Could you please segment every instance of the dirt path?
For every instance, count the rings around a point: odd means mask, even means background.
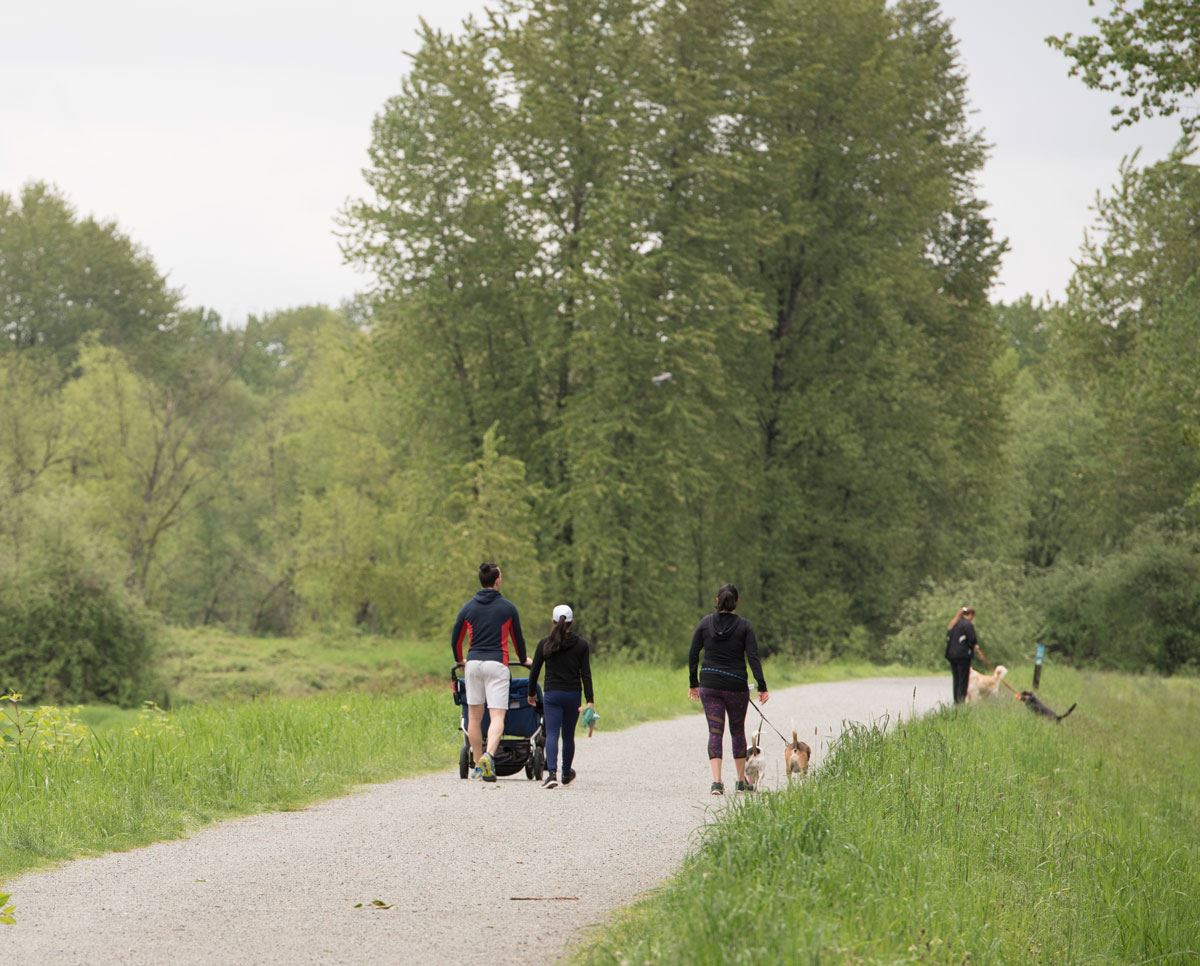
[[[441,773],[380,785],[297,812],[268,814],[220,824],[184,840],[72,863],[10,882],[19,922],[0,931],[7,964],[310,963],[511,962],[560,956],[583,930],[667,877],[685,856],[695,831],[713,818],[723,800],[708,795],[704,719],[699,714],[579,740],[578,779],[571,787],[545,790],[522,776],[488,785],[458,780],[454,761]],[[948,678],[893,678],[801,686],[776,693],[764,711],[784,731],[793,719],[818,762],[844,721],[892,720],[930,709],[949,695]],[[782,743],[774,737],[763,743],[771,756],[765,784],[774,788],[782,779]],[[578,896],[566,901],[514,901],[514,897]],[[388,910],[367,908],[377,898],[393,905]]]

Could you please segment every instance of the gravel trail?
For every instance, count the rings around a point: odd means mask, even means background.
[[[11,964],[97,964],[514,962],[561,957],[585,930],[669,876],[685,856],[697,830],[716,816],[725,800],[709,796],[704,717],[697,714],[578,739],[576,783],[548,791],[521,776],[488,784],[458,780],[456,761],[439,773],[382,784],[296,812],[273,813],[222,823],[185,839],[72,863],[8,882],[19,924],[0,928],[4,962]],[[793,720],[819,762],[845,721],[895,720],[929,710],[950,696],[947,677],[876,679],[800,686],[774,693],[764,712],[785,733]],[[764,727],[768,788],[782,784],[782,742]],[[388,909],[368,908],[375,898],[393,905]],[[574,897],[516,902],[516,897]],[[727,759],[727,785],[732,789],[732,763]],[[759,717],[749,710],[748,730]]]

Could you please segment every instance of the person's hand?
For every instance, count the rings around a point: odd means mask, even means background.
[[[535,693],[530,693],[527,698],[529,704],[536,707],[537,703],[537,698]]]
[[[528,668],[532,666],[532,659],[527,657],[523,662],[524,666]]]
[[[587,702],[586,707],[594,709],[594,702]],[[577,709],[581,714],[584,709],[584,706],[582,706]]]
[[[689,699],[693,701],[700,701],[699,688],[689,688],[688,695]]]
[[[764,704],[768,702],[770,698],[769,692],[765,691],[760,691],[758,695],[760,704]]]

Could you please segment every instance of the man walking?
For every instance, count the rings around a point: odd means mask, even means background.
[[[509,701],[509,669],[511,646],[515,644],[517,660],[526,666],[530,664],[516,606],[501,595],[502,573],[496,564],[484,561],[479,568],[480,590],[461,608],[454,626],[451,643],[456,664],[465,664],[464,678],[468,711],[468,737],[476,765],[471,777],[495,782],[494,757],[504,732],[504,723]],[[485,704],[490,717],[486,753],[483,748],[482,721]],[[468,646],[464,658],[464,640]]]

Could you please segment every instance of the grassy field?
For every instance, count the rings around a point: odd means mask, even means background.
[[[451,662],[448,642],[425,642],[366,635],[311,634],[292,638],[272,638],[237,635],[210,628],[170,628],[167,634],[167,644],[157,661],[157,669],[171,705],[262,696],[299,697],[353,691],[384,694],[402,692],[445,679]]]
[[[448,648],[420,643],[354,639],[339,643],[321,639],[261,640],[189,632],[181,634],[176,696],[192,698],[213,693],[231,696],[223,700],[180,703],[169,713],[89,707],[73,712],[73,724],[55,744],[36,742],[25,752],[0,752],[0,881],[31,868],[75,856],[123,849],[181,835],[215,820],[268,810],[291,809],[348,791],[354,786],[457,765],[458,717],[446,683]],[[611,730],[654,719],[699,711],[686,699],[686,670],[599,660],[594,674],[601,728]],[[885,673],[868,665],[787,666],[771,661],[767,666],[771,686]],[[318,681],[340,689],[339,694],[307,692]]]
[[[352,691],[379,694],[394,694],[446,681],[451,661],[448,642],[413,641],[366,635],[309,635],[292,638],[249,637],[206,628],[188,629],[169,629],[168,643],[158,660],[158,670],[172,705],[266,696],[301,697]],[[617,673],[623,701],[612,706],[613,718],[625,724],[687,711],[686,672],[664,667],[639,665],[634,675],[627,675],[617,659],[600,656],[596,662],[597,689],[607,675]],[[849,663],[803,664],[767,659],[765,666],[770,687],[806,682],[913,672],[897,665],[883,667],[862,662]],[[670,703],[673,690],[683,697]]]
[[[1042,696],[1061,712],[1078,699],[1078,711],[1058,727],[1009,700],[943,712],[906,724],[888,737],[867,728],[850,734],[813,780],[791,791],[755,796],[710,828],[697,851],[673,882],[627,913],[579,958],[590,963],[1002,962],[1093,963],[1195,962],[1200,948],[1200,682],[1075,673],[1057,667]]]

